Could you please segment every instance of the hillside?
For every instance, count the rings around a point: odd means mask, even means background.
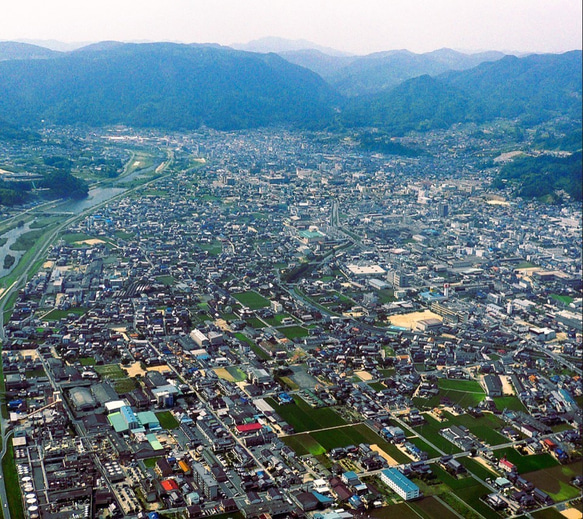
[[[503,167],[494,182],[494,187],[501,188],[507,183],[516,186],[518,195],[527,198],[538,198],[554,200],[556,191],[561,190],[580,202],[582,198],[582,152],[578,151],[568,156],[543,155],[535,157],[530,156],[518,158]]]
[[[470,70],[451,72],[435,77],[424,76],[408,80],[395,87],[378,94],[352,99],[346,104],[343,114],[343,122],[348,126],[378,126],[399,135],[409,130],[422,130],[447,127],[456,122],[483,122],[499,118],[514,118],[528,125],[561,116],[565,116],[580,120],[582,107],[581,68],[581,51],[573,51],[559,55],[534,55],[522,58],[509,56],[495,62],[483,63]]]
[[[312,49],[280,52],[281,56],[291,62],[307,68],[319,74],[342,94],[351,97],[377,93],[396,86],[405,81],[423,75],[433,76],[452,70],[464,70],[472,68],[486,61],[497,61],[505,55],[498,52],[488,52],[473,54],[467,54],[448,49],[442,49],[422,54],[418,54],[405,50],[399,50],[375,53],[363,56],[334,56]]]
[[[120,44],[114,42],[92,46],[51,59],[0,62],[0,117],[10,122],[25,125],[36,125],[43,119],[49,123],[66,124],[82,123],[90,125],[125,124],[141,127],[158,127],[172,129],[193,129],[204,125],[218,129],[238,129],[284,123],[311,127],[325,123],[331,116],[333,103],[338,98],[333,90],[315,73],[287,62],[276,54],[257,54],[210,46],[162,43],[156,44]]]
[[[25,43],[7,41],[9,42],[0,42],[0,61],[11,60],[52,58],[57,56],[61,53],[39,46]]]

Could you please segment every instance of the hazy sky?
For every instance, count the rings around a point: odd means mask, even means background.
[[[67,42],[113,40],[129,41],[134,40],[233,43],[241,43],[267,36],[309,40],[318,44],[358,54],[404,48],[417,52],[423,52],[445,47],[470,50],[488,49],[539,52],[559,52],[581,48],[582,30],[582,0],[4,0],[0,14],[0,40],[23,39],[54,39]]]

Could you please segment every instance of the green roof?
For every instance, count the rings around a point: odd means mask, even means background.
[[[158,450],[162,450],[164,449],[162,445],[158,439],[157,438],[155,434],[151,433],[146,435],[146,437],[151,446],[155,451]]]
[[[124,432],[128,430],[128,425],[122,416],[120,412],[116,412],[108,415],[108,419],[110,423],[116,432]]]
[[[137,413],[138,420],[143,427],[147,426],[151,428],[152,426],[159,427],[160,425],[159,421],[155,413],[151,411],[145,411]]]

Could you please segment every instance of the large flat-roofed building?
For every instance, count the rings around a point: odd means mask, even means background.
[[[405,500],[411,500],[419,497],[420,494],[419,487],[411,481],[409,479],[396,469],[392,468],[381,470],[381,480],[401,497]]]
[[[370,265],[364,266],[353,264],[349,264],[345,266],[349,273],[357,277],[365,277],[382,276],[386,274],[386,272],[383,268],[378,265]]]

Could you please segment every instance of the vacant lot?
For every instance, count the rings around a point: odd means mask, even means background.
[[[316,430],[335,426],[346,425],[346,421],[331,408],[313,408],[301,398],[294,395],[293,397],[295,404],[279,405],[271,398],[265,399],[281,417],[293,427],[296,432],[303,432]]]
[[[239,301],[242,305],[252,310],[258,309],[270,306],[270,302],[265,298],[256,292],[254,291],[245,291],[247,292],[236,293],[232,296]]]

